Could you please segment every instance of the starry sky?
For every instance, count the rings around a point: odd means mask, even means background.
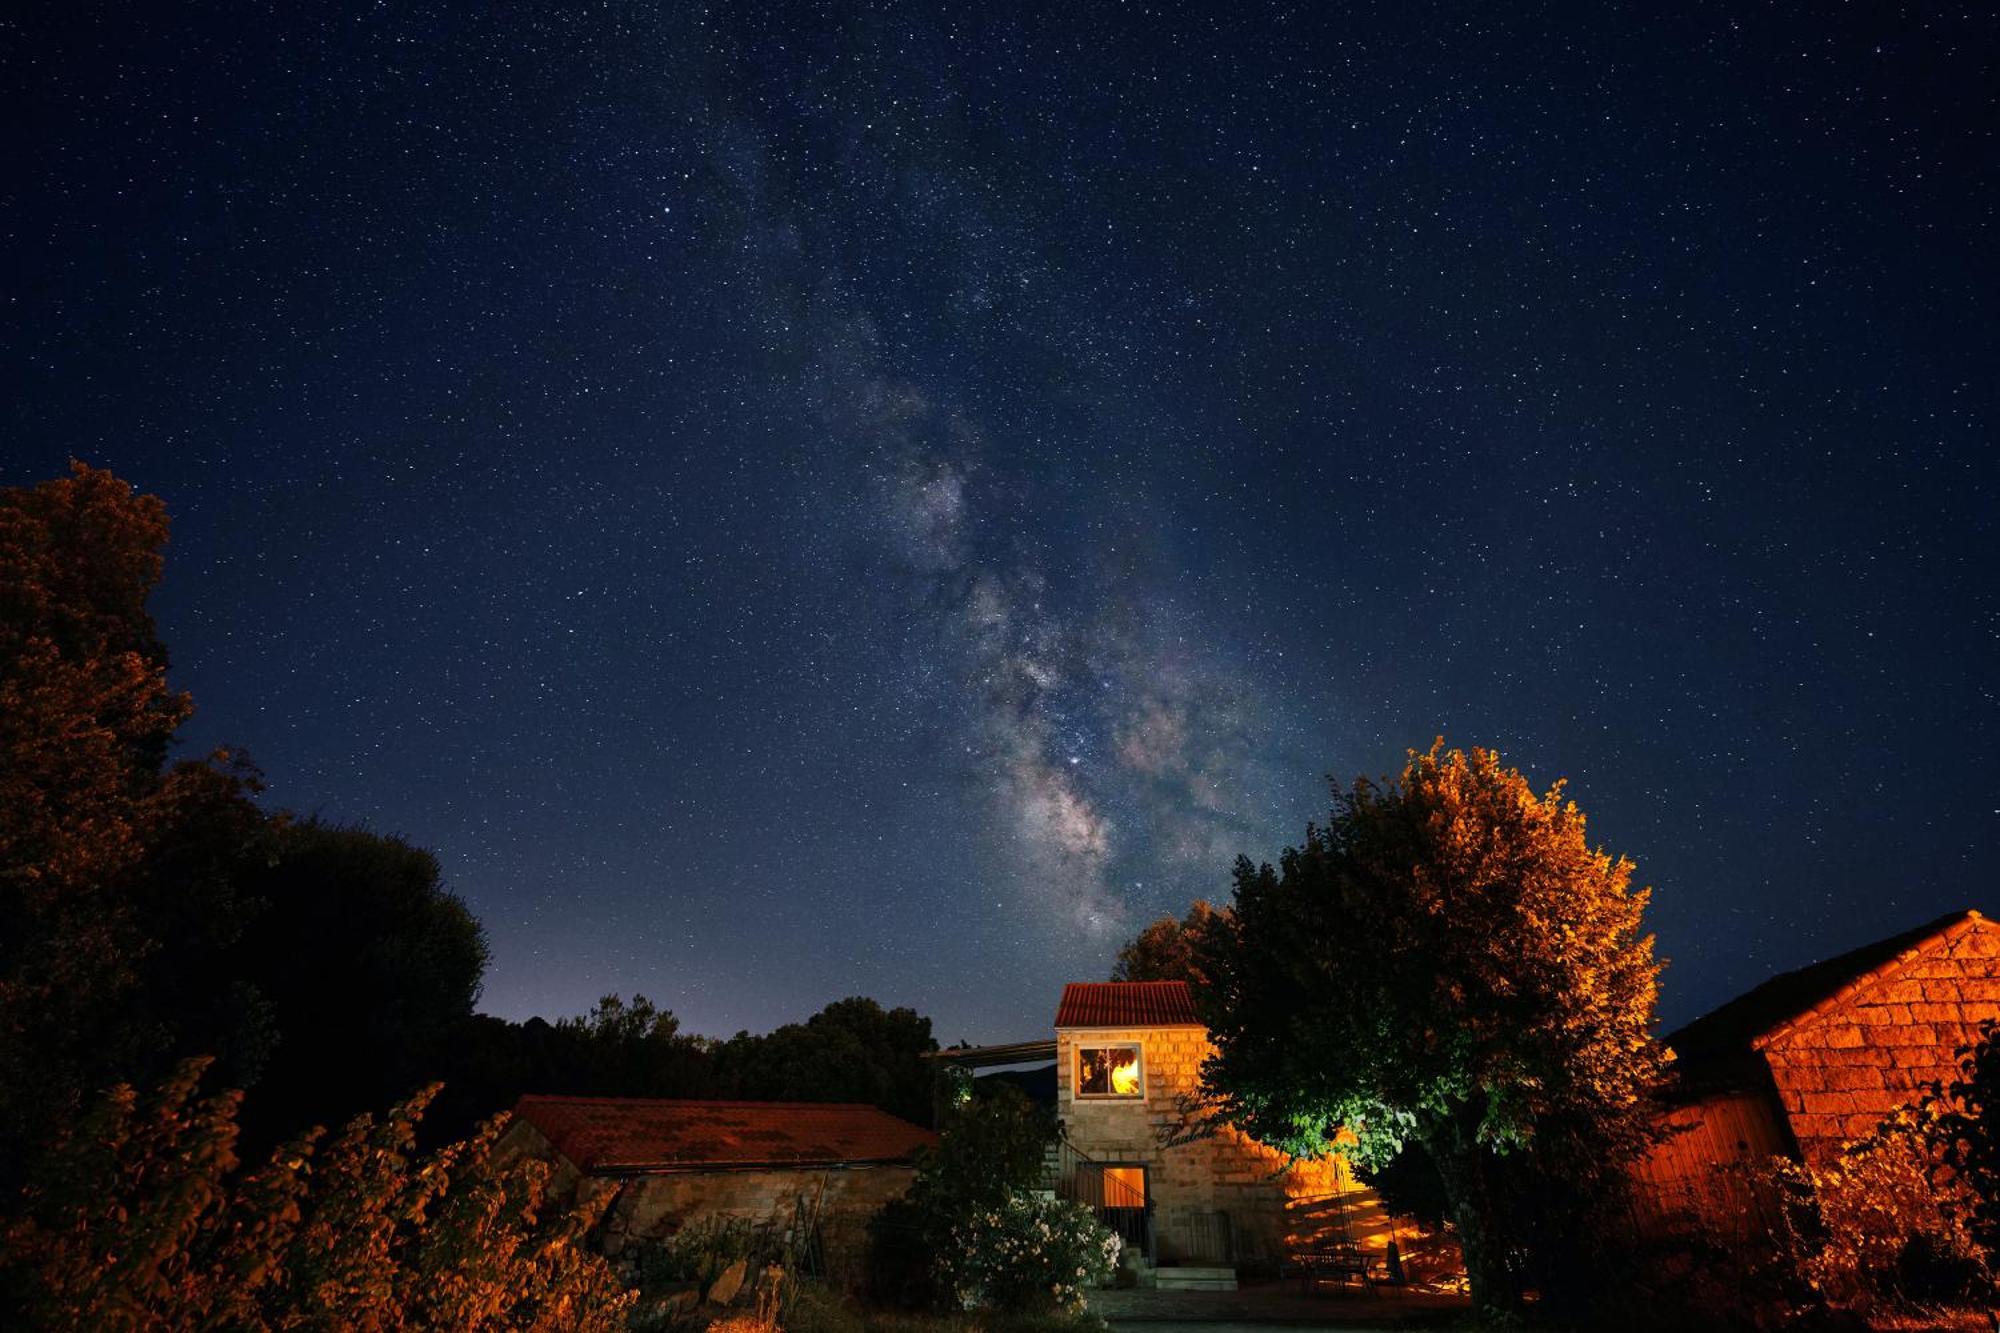
[[[1388,772],[1434,737],[1496,747],[1540,784],[1567,776],[1599,842],[1636,860],[1665,956],[1664,1019],[1681,1022],[1768,975],[1966,905],[1996,909],[2000,355],[2000,28],[1989,8],[1688,4],[1669,17],[1552,6],[232,4],[53,7],[0,28],[11,164],[1,205],[0,484],[50,477],[81,456],[168,500],[176,533],[155,612],[201,710],[186,745],[243,744],[268,772],[272,803],[400,833],[436,850],[494,947],[483,1007],[508,1017],[578,1013],[605,991],[643,992],[707,1033],[764,1029],[856,992],[935,1015],[942,1039],[1019,1040],[1045,1031],[1061,981],[1105,976],[1118,943],[1152,916],[1226,893],[1233,856],[1272,857],[1326,806],[1325,777]]]

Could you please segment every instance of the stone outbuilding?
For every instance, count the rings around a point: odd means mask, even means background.
[[[1957,1049],[1975,1040],[1980,1021],[2000,1017],[2000,928],[1976,911],[1964,910],[1824,961],[1775,977],[1665,1038],[1676,1057],[1676,1077],[1669,1094],[1669,1123],[1679,1131],[1656,1149],[1638,1171],[1643,1206],[1658,1215],[1689,1207],[1720,1217],[1754,1212],[1757,1204],[1722,1166],[1757,1163],[1776,1155],[1820,1163],[1872,1130],[1890,1113],[1917,1100],[1928,1084],[1952,1079]]]
[[[918,1155],[936,1143],[935,1133],[867,1105],[528,1096],[518,1101],[498,1151],[535,1156],[556,1165],[555,1187],[587,1197],[615,1192],[602,1223],[606,1255],[615,1259],[698,1220],[728,1218],[789,1226],[801,1208],[817,1210],[821,1260],[830,1275],[852,1278],[865,1258],[867,1219],[886,1202],[905,1193],[913,1181]]]

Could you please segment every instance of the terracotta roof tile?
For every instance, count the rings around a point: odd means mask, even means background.
[[[1055,1027],[1144,1027],[1190,1025],[1201,1026],[1188,984],[1181,981],[1072,983],[1065,986],[1055,1020]]]
[[[936,1144],[935,1133],[867,1105],[531,1096],[519,1100],[513,1114],[532,1125],[583,1173],[910,1162],[921,1149]]]

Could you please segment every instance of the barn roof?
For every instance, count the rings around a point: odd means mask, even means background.
[[[906,1163],[938,1139],[934,1133],[868,1105],[845,1104],[532,1096],[523,1096],[514,1109],[515,1117],[533,1126],[584,1174],[767,1167],[814,1167]]]
[[[1959,910],[1915,928],[1816,963],[1778,975],[1669,1035],[1665,1040],[1684,1066],[1745,1054],[1786,1027],[1829,1004],[1937,938],[1985,919],[1975,910]]]
[[[1151,981],[1141,982],[1070,983],[1065,986],[1055,1020],[1056,1028],[1110,1027],[1201,1026],[1188,985],[1182,981]]]

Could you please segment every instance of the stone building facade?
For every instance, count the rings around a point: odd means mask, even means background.
[[[1294,1162],[1226,1127],[1199,1134],[1191,1132],[1201,1064],[1213,1050],[1184,982],[1075,983],[1066,987],[1056,1020],[1056,1091],[1066,1155],[1062,1165],[1064,1190],[1118,1217],[1124,1205],[1128,1236],[1150,1242],[1153,1261],[1162,1266],[1220,1264],[1250,1270],[1279,1268],[1300,1252],[1347,1241],[1379,1254],[1399,1231],[1406,1253],[1416,1238],[1413,1228],[1398,1227],[1340,1159]]]
[[[1966,910],[1768,981],[1666,1038],[1677,1059],[1666,1115],[1677,1133],[1662,1143],[1637,1170],[1642,1206],[1654,1217],[1692,1209],[1721,1218],[1754,1215],[1760,1205],[1722,1165],[1754,1163],[1775,1155],[1822,1163],[1901,1107],[1915,1103],[1929,1083],[1952,1079],[1957,1049],[1975,1040],[1979,1022],[2000,1017],[2000,928],[1976,911]]]

